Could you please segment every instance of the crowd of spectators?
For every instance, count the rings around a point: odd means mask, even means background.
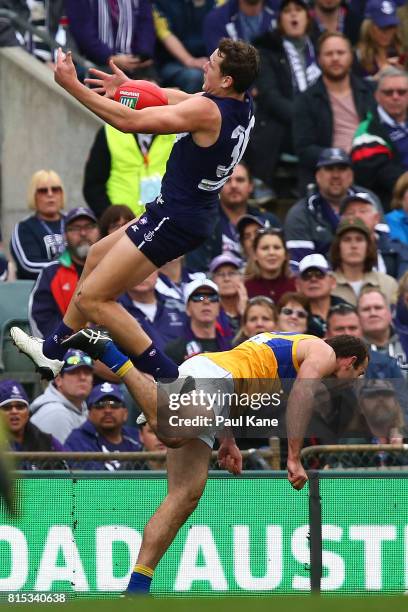
[[[119,301],[178,366],[194,354],[226,350],[262,331],[309,333],[322,338],[348,333],[366,339],[371,358],[362,389],[353,395],[354,413],[342,394],[328,403],[322,402],[314,423],[322,441],[341,441],[359,433],[367,441],[395,441],[404,438],[408,408],[405,391],[408,343],[408,4],[391,0],[314,0],[138,0],[101,0],[98,4],[82,0],[59,2],[20,0],[13,8],[55,36],[59,17],[79,53],[108,71],[111,58],[130,78],[146,78],[193,93],[201,90],[204,66],[222,36],[253,42],[260,54],[262,68],[252,91],[256,109],[256,123],[248,149],[221,190],[214,233],[201,247],[170,263],[119,297]],[[123,134],[106,124],[95,135],[84,170],[83,194],[87,207],[68,200],[62,179],[54,170],[40,170],[32,176],[28,189],[29,216],[15,225],[9,249],[15,265],[0,257],[0,280],[12,280],[14,266],[17,278],[35,280],[29,303],[29,318],[33,334],[45,338],[61,320],[83,269],[90,246],[142,213],[144,205],[160,194],[160,184],[176,135]],[[135,411],[116,378],[78,351],[67,355],[63,371],[32,404],[17,380],[0,383],[0,406],[4,412],[14,448],[120,451],[164,448],[147,425],[133,429]],[[284,157],[291,159],[294,199],[279,194],[277,174]],[[0,44],[20,44],[24,34],[5,21],[0,22]],[[38,42],[31,37],[30,48],[43,61],[52,61]],[[124,469],[120,459],[98,466],[104,469]],[[375,395],[386,398],[381,406],[372,401]]]

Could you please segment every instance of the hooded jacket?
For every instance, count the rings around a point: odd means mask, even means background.
[[[31,418],[31,422],[44,432],[52,434],[59,442],[64,443],[64,442],[73,429],[80,427],[85,421],[87,417],[87,406],[85,401],[83,401],[80,410],[57,390],[52,382],[47,388],[43,394],[36,398],[30,406]]]

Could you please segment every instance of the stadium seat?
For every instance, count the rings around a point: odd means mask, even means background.
[[[19,352],[12,342],[10,335],[10,328],[15,325],[20,327],[30,334],[30,326],[26,316],[24,319],[10,318],[2,324],[0,335],[0,380],[9,379],[14,379],[19,381],[25,388],[31,400],[42,392],[40,375],[35,370],[34,365],[29,358]]]
[[[35,281],[29,280],[20,280],[18,281],[0,283],[0,329],[2,329],[4,323],[10,319],[22,319],[27,320],[28,316],[28,307],[29,297]]]

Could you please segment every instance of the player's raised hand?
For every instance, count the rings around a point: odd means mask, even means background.
[[[95,78],[87,78],[83,81],[89,85],[93,85],[93,91],[111,99],[113,99],[117,88],[123,83],[129,80],[125,73],[115,64],[113,60],[109,60],[109,65],[112,71],[112,74],[110,74],[95,68],[90,68],[89,71]]]
[[[76,70],[72,58],[72,54],[70,50],[65,54],[60,47],[57,53],[57,58],[55,66],[54,74],[54,78],[57,83],[65,89],[69,89],[70,85],[78,81]]]
[[[300,460],[288,459],[287,463],[288,479],[293,488],[297,490],[301,490],[304,486],[308,479],[307,475]]]
[[[219,449],[218,454],[218,460],[219,466],[223,469],[225,469],[236,476],[242,472],[242,455],[239,449],[233,440],[229,439],[229,442],[222,442]]]

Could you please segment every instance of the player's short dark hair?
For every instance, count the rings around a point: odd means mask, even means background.
[[[260,62],[258,51],[251,45],[241,40],[232,40],[228,38],[222,38],[218,45],[219,52],[223,57],[220,67],[221,74],[224,76],[230,76],[233,80],[233,88],[238,93],[242,93],[249,89],[258,75]]]
[[[345,334],[326,339],[325,341],[334,351],[337,357],[351,357],[355,356],[356,360],[353,367],[356,369],[359,366],[366,360],[369,355],[366,343],[360,338]]]

